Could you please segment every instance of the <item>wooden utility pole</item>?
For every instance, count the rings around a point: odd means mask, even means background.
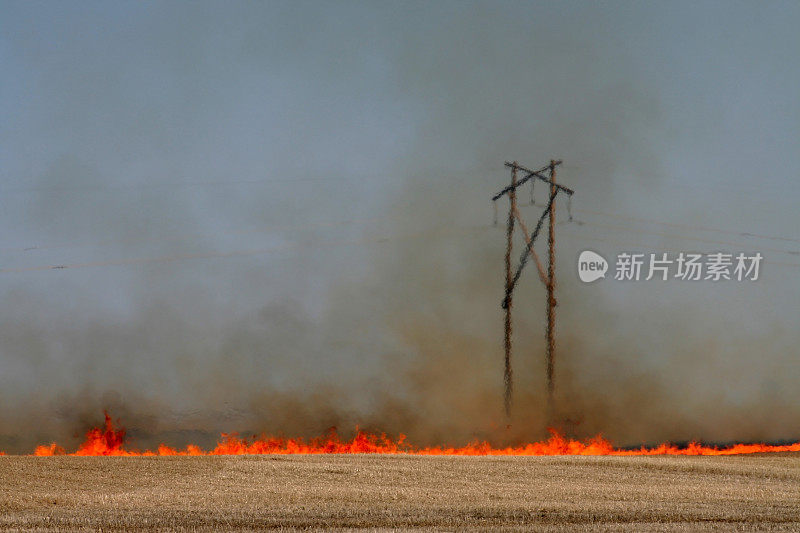
[[[504,337],[504,408],[507,417],[510,417],[512,396],[513,378],[511,363],[511,356],[512,342],[511,338],[512,330],[512,321],[511,316],[512,300],[510,296],[505,304]],[[511,286],[512,282],[511,257],[513,246],[513,238],[515,218],[515,213],[517,209],[516,202],[517,168],[512,168],[511,177],[511,189],[509,193],[510,207],[507,222],[507,244],[505,256],[505,282],[506,292]]]
[[[556,207],[554,202],[549,211],[548,246],[547,304],[546,352],[547,380],[548,422],[552,423],[555,409],[554,400],[554,364],[555,342],[554,332],[555,324],[555,311],[556,301],[554,296],[555,286],[555,237]],[[556,160],[550,160],[550,192],[552,198],[557,194],[556,184]]]
[[[555,338],[554,334],[556,301],[555,296],[555,198],[561,192],[571,197],[575,191],[556,183],[556,168],[562,161],[551,160],[549,165],[537,170],[531,170],[520,165],[516,161],[512,163],[506,162],[506,166],[511,168],[511,184],[492,197],[494,202],[507,194],[510,202],[507,226],[507,243],[505,257],[505,295],[501,305],[505,312],[504,321],[504,404],[506,415],[510,417],[513,388],[513,376],[511,364],[512,352],[512,323],[511,312],[513,291],[529,258],[533,258],[538,270],[539,276],[546,288],[547,294],[546,363],[548,423],[553,423],[555,385],[554,374]],[[537,179],[549,184],[549,200],[544,211],[539,218],[532,234],[530,234],[517,208],[516,189],[530,180],[532,187]],[[533,247],[545,219],[549,218],[548,239],[548,263],[546,274]],[[515,226],[515,218],[521,227],[526,246],[522,252],[517,269],[512,276],[511,254],[513,249],[513,237]],[[524,172],[525,177],[518,179],[518,171]],[[549,177],[543,173],[549,170]]]

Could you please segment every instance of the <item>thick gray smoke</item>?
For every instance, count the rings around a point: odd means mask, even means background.
[[[3,101],[0,233],[0,448],[15,453],[54,439],[70,448],[106,409],[127,426],[136,446],[212,444],[221,431],[311,436],[336,425],[343,434],[359,427],[406,434],[415,444],[462,443],[478,438],[505,443],[544,437],[544,290],[530,265],[515,298],[515,405],[510,426],[502,412],[503,227],[491,228],[491,195],[507,183],[504,159],[535,166],[563,158],[559,179],[576,190],[575,217],[587,224],[567,223],[566,204],[559,200],[556,376],[559,423],[571,436],[605,435],[623,445],[666,440],[775,440],[800,438],[796,309],[798,260],[782,252],[799,244],[675,229],[592,215],[589,210],[796,238],[798,185],[785,177],[800,170],[800,114],[790,88],[800,75],[796,64],[771,50],[797,49],[798,37],[775,7],[753,19],[743,6],[717,22],[711,5],[679,18],[688,35],[672,49],[675,14],[644,6],[405,3],[390,7],[366,3],[43,5],[8,3],[2,26]],[[610,257],[622,250],[762,250],[768,261],[758,282],[725,284],[668,282],[580,284],[575,273],[576,255],[587,247]],[[755,195],[750,182],[767,165],[780,168]],[[788,76],[786,85],[768,83],[774,71]],[[666,236],[676,232],[705,240],[685,241]],[[539,210],[528,205],[522,209],[533,223]]]

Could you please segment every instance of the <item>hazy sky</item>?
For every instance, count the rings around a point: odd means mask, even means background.
[[[656,373],[669,373],[666,387],[704,403],[784,405],[799,400],[796,333],[800,290],[800,35],[798,2],[60,2],[0,2],[0,328],[0,388],[6,396],[0,435],[25,403],[36,418],[66,416],[52,412],[86,394],[100,405],[110,389],[124,405],[130,392],[162,399],[178,410],[213,404],[246,410],[252,390],[384,377],[398,357],[422,357],[445,341],[409,342],[406,326],[417,321],[476,336],[491,347],[485,358],[497,362],[497,374],[485,378],[499,387],[503,231],[492,229],[490,196],[509,180],[502,161],[516,159],[532,167],[563,157],[559,179],[575,189],[575,217],[587,223],[559,225],[560,331],[566,337],[588,331],[578,345],[586,356],[623,345],[626,356]],[[762,279],[752,284],[576,282],[575,259],[585,247],[612,256],[622,250],[763,251]],[[524,335],[539,343],[544,298],[531,269],[520,288],[531,296],[517,304]],[[743,436],[789,438],[782,421]],[[691,227],[653,224],[614,216],[652,219]],[[227,374],[216,393],[204,388]],[[620,438],[639,438],[630,428],[619,430]],[[714,354],[708,363],[688,354]],[[753,238],[737,231],[789,240]],[[712,438],[737,438],[722,430]]]

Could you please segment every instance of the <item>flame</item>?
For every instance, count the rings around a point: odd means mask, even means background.
[[[85,440],[74,453],[67,454],[64,449],[55,443],[37,446],[33,455],[38,456],[70,455],[81,456],[180,456],[268,454],[392,454],[472,456],[614,455],[619,456],[644,455],[729,455],[777,452],[800,452],[800,442],[786,445],[751,444],[737,444],[726,447],[705,446],[694,441],[685,447],[680,447],[666,443],[651,448],[619,449],[600,436],[584,441],[569,439],[552,429],[549,440],[502,448],[497,448],[486,442],[474,442],[462,447],[416,447],[406,442],[404,435],[394,440],[383,434],[375,434],[359,431],[351,441],[341,440],[335,430],[331,429],[325,436],[310,440],[264,437],[251,440],[241,438],[236,434],[224,434],[214,449],[206,450],[191,444],[180,450],[161,444],[156,451],[140,451],[125,449],[125,428],[116,429],[110,416],[105,412],[105,427],[89,429]]]

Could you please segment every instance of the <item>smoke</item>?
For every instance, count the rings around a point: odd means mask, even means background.
[[[621,19],[600,6],[526,6],[486,4],[242,4],[154,5],[53,7],[15,3],[3,24],[4,68],[19,75],[9,90],[17,108],[3,127],[2,268],[143,261],[128,265],[0,273],[0,450],[29,451],[35,443],[57,440],[69,448],[106,408],[125,425],[137,446],[211,444],[221,431],[312,436],[336,425],[344,435],[358,427],[405,435],[419,445],[486,439],[503,444],[545,436],[544,289],[529,264],[515,292],[513,355],[515,393],[512,420],[503,417],[502,319],[504,231],[491,226],[490,197],[508,182],[504,159],[539,167],[555,157],[565,160],[558,179],[576,190],[575,206],[612,212],[659,212],[672,197],[670,151],[694,123],[677,130],[671,101],[634,43],[664,15],[640,7]],[[621,249],[590,228],[564,223],[557,227],[556,394],[559,425],[573,436],[603,435],[621,445],[668,440],[775,440],[798,438],[797,341],[786,274],[774,271],[754,285],[579,283],[573,269],[579,251],[589,247],[609,257]],[[720,226],[741,220],[734,212],[705,221],[702,207],[722,200],[702,190],[660,218]],[[254,255],[180,260],[182,255],[272,250]],[[656,252],[663,239],[610,235]],[[713,115],[715,103],[694,103],[694,109]],[[541,210],[523,206],[523,214],[534,221]],[[566,204],[555,205],[562,223]]]

